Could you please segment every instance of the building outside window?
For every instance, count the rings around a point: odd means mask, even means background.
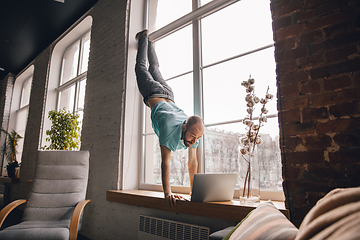
[[[201,172],[208,173],[237,173],[247,170],[240,165],[240,137],[246,133],[245,125],[241,122],[246,115],[245,89],[240,83],[247,80],[250,76],[255,79],[255,93],[259,98],[264,97],[268,87],[271,95],[277,95],[273,37],[270,7],[270,1],[266,0],[256,1],[247,0],[237,1],[202,1],[198,7],[198,0],[191,1],[175,0],[149,0],[148,27],[150,31],[149,39],[154,41],[163,77],[173,89],[175,97],[175,102],[188,116],[196,114],[205,120],[206,130],[199,146],[201,159],[200,166]],[[259,130],[264,143],[257,146],[256,156],[260,165],[261,191],[282,191],[281,159],[279,145],[279,129],[277,115],[277,100],[273,99],[266,106],[269,111],[267,115],[269,121]],[[144,169],[142,179],[142,186],[161,185],[161,158],[158,140],[151,127],[150,108],[145,109],[143,140],[144,144]],[[189,186],[189,180],[187,164],[187,150],[172,152],[171,169],[171,184],[179,186]],[[258,116],[261,107],[259,106],[254,116]]]

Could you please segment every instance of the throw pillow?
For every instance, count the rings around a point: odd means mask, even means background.
[[[266,239],[269,240],[288,240],[295,239],[298,232],[298,230],[274,205],[271,201],[267,201],[269,202],[262,203],[241,222],[239,223],[237,227],[234,231],[229,238],[229,240],[251,239],[258,240]]]

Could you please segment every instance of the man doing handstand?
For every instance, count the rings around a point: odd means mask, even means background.
[[[192,116],[188,117],[183,111],[174,104],[174,95],[171,88],[163,78],[159,70],[159,65],[155,50],[152,42],[148,40],[148,30],[143,30],[137,34],[135,38],[138,42],[138,49],[135,69],[138,87],[144,102],[151,110],[151,116],[152,126],[159,139],[161,155],[161,162],[162,184],[165,198],[171,207],[175,205],[177,199],[183,199],[180,195],[172,194],[170,183],[170,169],[171,151],[188,148],[188,164],[190,184],[190,189],[192,186],[193,177],[197,170],[198,166],[196,154],[196,149],[198,145],[198,139],[203,135],[205,128],[203,120],[198,116]],[[147,57],[149,64],[149,68],[147,68]]]

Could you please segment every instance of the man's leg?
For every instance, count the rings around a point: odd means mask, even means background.
[[[155,94],[164,93],[166,92],[166,89],[158,82],[154,80],[150,72],[148,71],[147,66],[148,43],[148,38],[146,34],[141,34],[138,39],[138,53],[137,51],[135,70],[137,81],[138,88],[140,92],[144,99],[144,103],[148,106],[148,101],[151,96]]]
[[[160,83],[164,88],[169,96],[169,98],[168,99],[174,102],[174,96],[173,92],[171,88],[166,82],[163,78],[161,73],[159,69],[159,64],[155,49],[153,44],[150,40],[148,43],[148,55],[149,67],[149,71],[151,74],[154,80]]]

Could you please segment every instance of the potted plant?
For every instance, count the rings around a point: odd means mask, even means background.
[[[2,154],[6,157],[8,161],[8,165],[6,166],[8,174],[8,177],[13,178],[15,177],[15,169],[20,166],[16,158],[18,141],[22,138],[15,130],[12,130],[11,133],[10,133],[4,129],[1,129],[1,132],[5,133],[7,137],[7,138],[3,146]]]
[[[79,115],[72,113],[63,109],[58,111],[54,110],[49,111],[49,115],[48,117],[52,123],[51,129],[46,131],[47,138],[46,139],[47,142],[51,142],[49,146],[45,145],[42,149],[47,150],[78,150],[80,145],[80,126],[79,128],[80,123],[78,120]]]

